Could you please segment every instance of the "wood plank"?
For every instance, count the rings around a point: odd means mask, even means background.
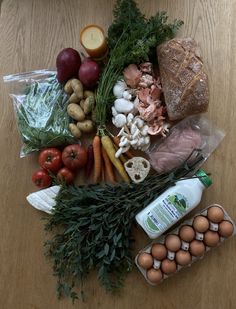
[[[35,190],[30,177],[37,166],[37,156],[32,156],[19,160],[20,140],[17,131],[13,109],[6,86],[1,81],[0,86],[1,101],[0,134],[1,161],[0,170],[0,194],[1,198],[0,215],[0,232],[1,238],[0,261],[0,307],[6,309],[23,309],[74,308],[70,300],[58,301],[54,292],[56,280],[52,275],[51,264],[45,260],[43,253],[43,243],[46,237],[43,229],[42,214],[33,209],[26,203],[25,196]],[[186,22],[179,36],[190,36],[195,38],[200,44],[210,80],[210,105],[208,116],[217,125],[225,130],[227,134],[222,144],[205,164],[205,168],[212,173],[214,185],[206,191],[202,202],[198,209],[202,208],[214,202],[222,204],[235,220],[236,218],[236,197],[234,193],[236,180],[235,172],[236,164],[235,156],[236,148],[235,132],[236,128],[235,118],[236,114],[235,100],[236,92],[236,60],[235,56],[236,44],[236,25],[234,19],[236,12],[236,2],[232,0],[180,0],[176,1],[166,0],[138,0],[139,6],[148,16],[159,10],[167,10],[171,18],[181,18]],[[79,37],[80,29],[87,24],[96,23],[107,29],[112,19],[112,8],[115,1],[94,0],[49,0],[1,0],[0,5],[0,56],[1,76],[12,73],[55,67],[55,57],[62,48],[68,46],[80,49]],[[234,261],[236,250],[235,239],[230,239],[219,248],[211,252],[201,261],[195,264],[189,269],[185,269],[156,288],[149,287],[135,268],[127,278],[121,296],[107,295],[96,281],[96,273],[90,276],[84,287],[88,297],[86,304],[79,303],[80,308],[142,308],[209,309],[234,308],[236,301],[234,289],[236,282],[236,267]],[[137,239],[135,252],[149,241],[143,233],[134,228],[134,233]]]

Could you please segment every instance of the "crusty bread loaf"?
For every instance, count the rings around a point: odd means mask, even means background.
[[[161,45],[157,49],[157,55],[159,64],[161,81],[168,115],[170,120],[178,120],[190,115],[207,111],[209,99],[208,78],[204,70],[204,67],[202,62],[198,45],[192,38],[185,38],[183,39],[173,39]]]

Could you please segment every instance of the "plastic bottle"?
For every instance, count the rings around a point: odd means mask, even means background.
[[[156,238],[162,234],[179,220],[193,209],[200,203],[202,195],[204,189],[208,187],[212,184],[212,181],[203,170],[200,170],[195,174],[197,178],[193,178],[176,182],[176,185],[168,189],[144,209],[135,216],[136,220],[140,226],[141,226],[151,239]]]

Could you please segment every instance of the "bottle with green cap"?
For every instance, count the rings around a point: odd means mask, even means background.
[[[212,181],[210,177],[202,170],[198,170],[193,178],[184,180],[176,181],[176,185],[168,189],[156,199],[140,212],[136,216],[136,220],[140,226],[141,226],[151,239],[157,238],[178,221],[184,216],[192,210],[200,203],[202,196],[203,190],[211,185]]]

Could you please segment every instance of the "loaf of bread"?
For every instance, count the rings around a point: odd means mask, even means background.
[[[170,120],[178,120],[190,115],[204,112],[208,109],[209,97],[208,78],[205,72],[198,45],[192,38],[177,39],[173,39],[161,45],[157,49],[157,54],[160,72],[160,76],[168,115]]]

